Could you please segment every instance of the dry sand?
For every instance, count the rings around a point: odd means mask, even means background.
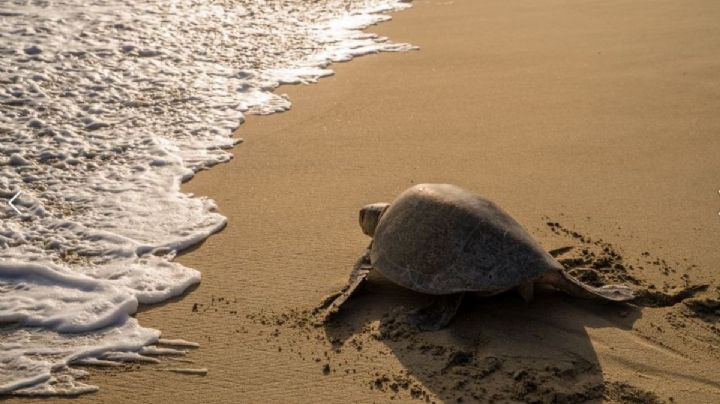
[[[519,1],[425,0],[371,31],[421,46],[421,51],[365,57],[336,67],[336,76],[309,87],[282,87],[295,104],[290,112],[268,117],[252,117],[237,133],[247,141],[236,149],[234,161],[199,174],[185,189],[215,199],[230,223],[225,230],[178,260],[203,272],[202,284],[177,301],[146,308],[137,316],[143,325],[160,328],[166,338],[184,338],[202,344],[185,358],[194,362],[136,366],[131,371],[93,370],[89,381],[102,387],[99,393],[78,399],[82,402],[383,402],[389,400],[541,401],[580,402],[587,400],[698,403],[720,403],[719,241],[720,235],[720,4],[716,1]],[[357,225],[357,209],[367,203],[388,200],[417,182],[451,182],[478,192],[507,209],[547,248],[576,245],[569,256],[614,269],[603,272],[645,290],[669,291],[687,285],[710,284],[694,303],[652,308],[595,304],[549,293],[526,305],[514,293],[490,299],[468,299],[449,329],[417,334],[397,323],[398,306],[413,307],[429,299],[397,288],[376,275],[333,324],[318,329],[302,321],[311,309],[346,281],[351,265],[368,242]],[[165,368],[208,368],[207,376],[167,372]]]

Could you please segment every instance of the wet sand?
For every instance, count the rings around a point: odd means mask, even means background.
[[[422,1],[370,31],[420,46],[420,52],[373,55],[333,67],[337,74],[312,86],[288,86],[277,89],[294,101],[292,111],[267,117],[250,117],[237,133],[247,141],[234,150],[235,160],[197,175],[184,189],[213,198],[229,221],[227,228],[178,260],[203,272],[202,283],[178,300],[144,309],[137,316],[143,325],[162,329],[164,338],[181,338],[201,343],[185,357],[194,363],[165,360],[159,365],[128,366],[133,370],[91,370],[90,382],[101,386],[99,393],[79,398],[80,402],[383,402],[392,398],[403,401],[564,401],[720,402],[720,332],[718,263],[720,259],[720,136],[720,4],[711,0],[642,2],[628,0],[578,3],[547,0],[528,2],[447,1]],[[672,292],[688,285],[710,285],[689,304],[647,307],[596,304],[553,293],[542,293],[529,305],[512,293],[489,299],[468,299],[450,328],[421,334],[402,326],[400,305],[409,308],[429,302],[427,297],[400,289],[376,275],[330,326],[315,327],[304,320],[323,297],[343,286],[353,262],[369,242],[357,225],[357,210],[366,203],[390,200],[410,185],[422,182],[452,182],[482,194],[506,209],[548,249],[569,245],[577,247],[566,256],[604,269],[598,282],[621,280],[641,290]],[[177,374],[163,369],[181,367],[208,368],[207,376]]]

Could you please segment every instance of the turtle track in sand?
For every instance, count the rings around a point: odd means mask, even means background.
[[[312,305],[292,309],[272,308],[257,312],[246,312],[235,296],[214,297],[211,301],[196,301],[194,315],[221,315],[236,332],[261,335],[266,349],[292,361],[305,362],[304,368],[317,370],[316,376],[366,387],[370,398],[440,402],[581,402],[601,399],[611,403],[629,402],[642,403],[672,402],[670,394],[661,394],[638,379],[626,379],[616,370],[636,370],[623,364],[624,357],[613,350],[617,341],[657,357],[643,370],[644,377],[661,377],[663,369],[657,363],[669,360],[661,352],[672,352],[684,361],[693,360],[682,346],[703,347],[720,343],[720,335],[717,331],[717,300],[705,292],[680,304],[675,301],[683,294],[699,292],[677,266],[646,254],[631,257],[605,241],[590,238],[552,222],[550,240],[558,245],[572,244],[574,248],[559,258],[570,272],[575,271],[583,280],[596,285],[621,282],[658,296],[670,296],[674,304],[649,304],[643,309],[628,305],[598,304],[582,301],[557,293],[542,293],[536,302],[526,305],[516,294],[508,293],[491,298],[471,298],[463,306],[456,320],[445,330],[422,333],[406,325],[402,318],[406,309],[427,302],[426,297],[394,286],[375,274],[335,319],[325,326],[314,323]],[[646,275],[668,272],[668,281],[658,287]],[[586,330],[604,327],[612,329],[610,334],[590,337]],[[595,269],[583,275],[581,266]]]

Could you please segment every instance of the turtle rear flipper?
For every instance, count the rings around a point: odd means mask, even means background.
[[[338,312],[342,306],[366,279],[371,270],[370,261],[370,249],[368,248],[356,262],[354,266],[347,284],[343,289],[325,298],[323,302],[315,311],[320,313],[318,320],[323,323],[327,321],[329,317]]]
[[[430,305],[413,310],[408,315],[408,322],[422,331],[434,331],[443,328],[452,321],[460,306],[464,293],[461,292],[448,295],[441,295],[436,297]]]
[[[556,258],[565,254],[573,250],[575,248],[572,246],[566,246],[558,248],[551,250],[547,251],[552,257]]]
[[[543,275],[541,282],[548,284],[573,296],[590,299],[597,299],[618,302],[628,302],[636,298],[635,291],[631,288],[624,285],[606,285],[599,287],[594,287],[583,283],[560,269],[555,271],[549,271]]]

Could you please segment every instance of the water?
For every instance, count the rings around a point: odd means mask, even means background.
[[[378,51],[404,51],[412,48],[358,30],[389,18],[380,13],[406,8],[409,4],[393,0],[269,0],[129,0],[108,2],[99,0],[0,0],[0,245],[0,394],[80,394],[98,389],[81,381],[83,372],[68,366],[74,363],[109,365],[123,361],[149,361],[147,345],[159,343],[160,331],[143,327],[131,316],[140,303],[156,303],[177,295],[200,280],[200,272],[172,261],[176,253],[222,229],[226,222],[210,199],[180,193],[180,184],[195,173],[232,158],[227,150],[238,142],[229,135],[241,124],[245,113],[267,114],[287,110],[291,102],[272,91],[282,83],[311,83],[332,73],[327,64]],[[19,192],[16,212],[5,202]]]

